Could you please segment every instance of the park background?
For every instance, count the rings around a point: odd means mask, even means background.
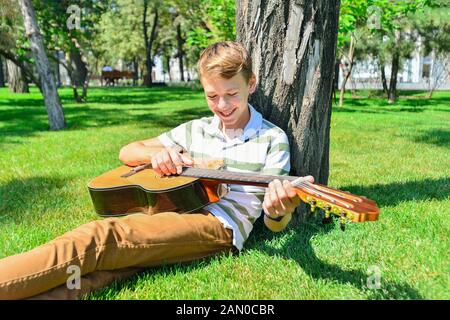
[[[318,218],[304,216],[282,233],[272,234],[258,220],[244,251],[238,256],[221,256],[198,262],[153,268],[139,273],[127,281],[118,282],[88,297],[92,299],[450,299],[449,235],[449,136],[450,86],[449,69],[449,7],[442,1],[344,1],[336,1],[334,16],[339,18],[327,69],[332,70],[329,91],[313,93],[316,97],[325,94],[330,117],[312,112],[315,121],[325,123],[331,130],[322,137],[328,142],[325,156],[330,166],[311,166],[329,186],[373,198],[381,208],[380,220],[373,223],[352,224],[342,233],[337,223],[322,224]],[[121,0],[95,1],[0,0],[0,172],[0,258],[32,249],[81,224],[96,219],[86,186],[90,179],[119,165],[118,150],[127,143],[155,136],[183,122],[210,114],[196,74],[196,62],[202,49],[215,41],[242,39],[242,8],[248,5],[251,13],[256,8],[279,10],[281,1],[242,1],[218,0],[179,1]],[[33,44],[36,40],[23,21],[24,9],[32,4],[49,73],[43,76]],[[320,162],[311,154],[304,161],[294,158],[294,174],[303,174],[302,164]],[[295,2],[285,1],[286,16],[298,11]],[[322,1],[304,1],[305,7],[324,6]],[[53,84],[57,95],[53,95],[44,85],[46,80]],[[300,153],[301,146],[294,145],[293,155]],[[302,26],[297,32],[304,35],[307,28]],[[49,111],[54,106],[57,116]]]

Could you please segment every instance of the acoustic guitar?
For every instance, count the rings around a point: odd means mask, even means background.
[[[154,214],[161,212],[169,212],[187,213],[196,211],[209,204],[219,201],[227,192],[224,184],[250,185],[261,187],[267,187],[269,183],[275,179],[288,180],[293,184],[297,193],[302,201],[309,204],[313,213],[318,208],[324,209],[326,219],[334,215],[340,218],[341,225],[349,221],[355,222],[374,221],[378,219],[379,209],[374,201],[363,197],[315,183],[311,183],[294,176],[284,176],[264,175],[253,173],[241,173],[215,169],[209,169],[194,167],[184,167],[181,174],[162,177],[151,169],[151,163],[132,168],[124,165],[103,174],[90,181],[88,188],[97,214],[103,217],[118,216],[136,213]]]

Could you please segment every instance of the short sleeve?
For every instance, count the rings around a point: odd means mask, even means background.
[[[158,136],[159,141],[166,147],[182,146],[181,147],[188,152],[191,146],[192,126],[193,121],[189,121],[178,126]]]
[[[282,131],[275,136],[272,140],[270,144],[266,158],[265,164],[262,170],[262,174],[273,175],[288,175],[290,171],[290,151],[289,142],[287,137],[285,133]]]

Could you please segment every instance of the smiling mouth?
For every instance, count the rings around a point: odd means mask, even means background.
[[[230,112],[226,113],[219,111],[219,112],[221,116],[226,118],[227,117],[231,116],[235,111],[237,109],[234,109]]]

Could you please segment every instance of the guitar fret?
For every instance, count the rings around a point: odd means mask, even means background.
[[[185,175],[200,178],[205,178],[230,181],[254,183],[265,184],[269,184],[272,180],[277,179],[287,180],[294,181],[297,177],[284,176],[280,177],[279,176],[261,175],[249,173],[227,172],[221,172],[218,170],[205,169],[195,168],[186,168],[184,174]]]

